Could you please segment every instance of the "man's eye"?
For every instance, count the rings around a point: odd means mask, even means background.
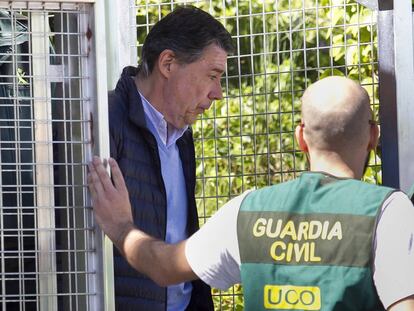
[[[217,76],[215,75],[211,75],[210,78],[212,80],[216,80],[217,78]]]

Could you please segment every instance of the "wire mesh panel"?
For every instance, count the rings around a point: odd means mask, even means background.
[[[213,105],[193,127],[195,139],[197,167],[196,199],[201,224],[229,199],[249,189],[290,180],[307,168],[306,158],[298,149],[294,137],[295,126],[300,123],[300,98],[308,85],[325,76],[334,75],[347,76],[360,82],[371,96],[371,103],[376,116],[378,111],[377,44],[376,14],[352,0],[295,0],[277,1],[273,0],[161,1],[131,1],[131,14],[136,15],[137,25],[131,25],[131,31],[137,31],[138,41],[131,44],[131,49],[137,49],[139,56],[146,34],[154,24],[178,5],[191,4],[206,10],[224,24],[234,38],[236,53],[228,58],[227,70],[222,81],[224,98]],[[214,291],[216,310],[241,310],[244,306],[239,285],[226,292]],[[381,183],[379,150],[369,158],[370,165],[364,177],[368,182]]]
[[[92,225],[92,214],[88,200],[86,184],[86,161],[91,155],[90,113],[91,107],[91,79],[87,64],[90,59],[88,37],[89,6],[83,4],[0,2],[0,171],[0,241],[1,245],[0,264],[1,277],[0,294],[0,310],[95,310],[97,289],[95,236]]]

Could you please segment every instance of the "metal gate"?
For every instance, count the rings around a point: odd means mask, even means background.
[[[86,186],[87,163],[95,147],[92,138],[92,117],[96,112],[97,93],[95,75],[95,49],[91,37],[96,34],[93,26],[94,8],[90,1],[67,2],[27,1],[0,1],[0,171],[0,207],[0,275],[0,310],[104,310],[108,304],[104,297],[104,258],[101,233],[94,231],[93,217]]]

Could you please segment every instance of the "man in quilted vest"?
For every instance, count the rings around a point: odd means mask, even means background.
[[[198,219],[195,201],[195,154],[192,132],[190,126],[203,111],[208,109],[213,101],[222,97],[220,79],[225,69],[227,56],[232,50],[232,38],[223,25],[206,12],[191,6],[177,8],[154,25],[145,39],[138,68],[125,67],[114,91],[109,92],[110,153],[117,162],[124,176],[130,199],[132,216],[134,224],[150,235],[170,243],[177,243],[187,238],[198,229]],[[133,269],[115,248],[114,254],[115,300],[116,310],[127,311],[143,310],[158,311],[176,311],[183,310],[208,311],[213,310],[210,288],[203,281],[184,282],[166,287],[159,286],[146,276]]]
[[[159,284],[166,285],[199,278],[214,287],[227,288],[233,284],[243,282],[246,310],[414,310],[414,207],[407,195],[394,189],[361,182],[370,150],[376,147],[379,131],[373,119],[367,92],[354,81],[340,77],[329,77],[316,82],[305,91],[302,100],[302,121],[295,132],[299,147],[309,156],[310,171],[291,181],[242,194],[227,203],[196,233],[187,240],[176,244],[168,244],[147,235],[134,226],[131,219],[128,197],[123,178],[115,161],[109,160],[113,175],[113,185],[99,158],[95,158],[90,166],[89,184],[97,222],[134,268],[149,276]]]

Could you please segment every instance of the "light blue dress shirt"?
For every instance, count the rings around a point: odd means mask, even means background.
[[[176,142],[188,128],[178,129],[171,127],[169,133],[167,123],[163,115],[154,108],[145,98],[141,93],[140,95],[142,100],[147,126],[156,139],[160,158],[162,175],[165,187],[167,200],[167,217],[166,242],[171,243],[175,243],[183,240],[188,237],[186,233],[187,217],[187,198],[185,180],[178,147]],[[178,311],[185,310],[190,300],[192,287],[191,282],[187,282],[172,286],[167,287],[167,311]]]

